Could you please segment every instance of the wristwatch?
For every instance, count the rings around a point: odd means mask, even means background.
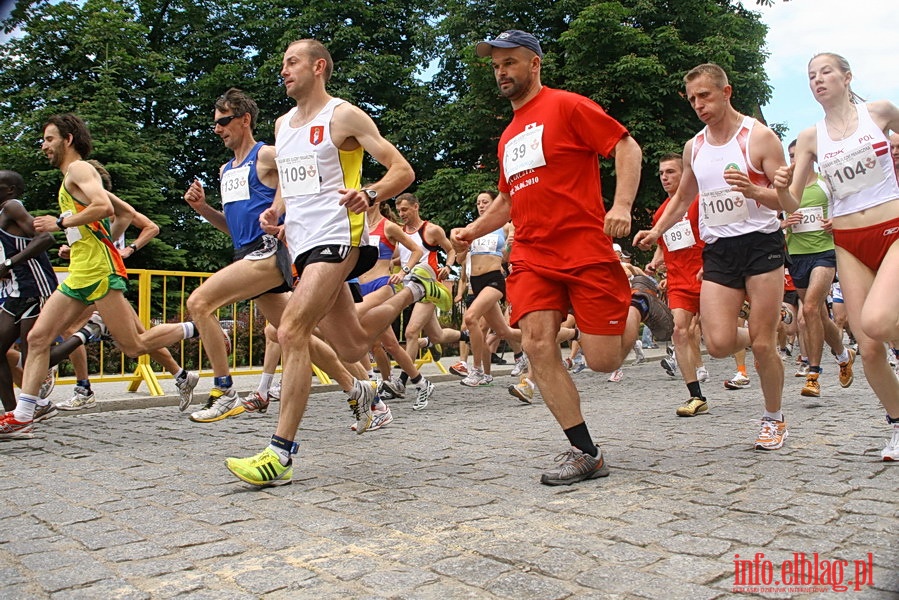
[[[63,221],[65,217],[64,215],[60,215],[56,220],[56,224],[59,230],[64,230],[65,226],[63,225]]]
[[[7,258],[3,263],[4,266],[9,270],[11,270],[13,268],[13,264],[11,260],[12,259]]]
[[[133,253],[134,252],[138,251],[138,248],[135,243],[132,243],[127,246],[132,249]]]
[[[411,272],[411,268],[405,265],[401,267],[401,269],[405,274],[409,274]]]
[[[360,191],[367,195],[368,199],[368,203],[369,207],[373,207],[377,201],[378,195],[378,191],[371,189],[361,189]]]

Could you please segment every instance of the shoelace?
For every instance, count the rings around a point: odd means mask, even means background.
[[[762,420],[762,429],[759,435],[759,439],[774,439],[777,434],[777,426],[775,421],[769,420]]]

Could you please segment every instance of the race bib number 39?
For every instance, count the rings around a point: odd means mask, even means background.
[[[315,152],[277,158],[279,180],[282,196],[287,197],[317,194],[320,190],[320,184],[319,171],[317,167],[317,157]]]
[[[824,176],[837,199],[844,199],[867,188],[873,187],[881,183],[884,179],[884,172],[879,164],[874,150],[869,143],[848,153],[831,160],[823,161],[821,165]]]
[[[518,173],[546,165],[542,143],[544,125],[527,125],[523,132],[510,139],[505,145],[503,155],[503,164],[506,180],[510,181]]]
[[[743,221],[749,218],[748,200],[740,193],[727,188],[721,188],[701,192],[701,214],[706,226],[724,226]]]
[[[250,198],[248,179],[250,167],[248,166],[228,170],[222,175],[220,188],[221,190],[222,204],[226,204],[232,202],[246,200]]]

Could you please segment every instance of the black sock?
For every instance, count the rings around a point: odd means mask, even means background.
[[[401,371],[400,375],[400,379],[401,383],[405,386],[409,380],[409,376],[405,371]]]
[[[419,375],[415,378],[411,378],[410,382],[414,385],[418,385],[422,380],[423,377],[420,372]]]
[[[514,360],[518,361],[523,355],[523,352],[519,352],[517,353],[513,353],[513,356]]]
[[[645,320],[645,319],[649,312],[649,302],[641,295],[631,295],[630,306],[637,308],[641,316],[641,320]]]
[[[77,386],[84,388],[89,392],[91,391],[91,384],[89,379],[85,379],[87,380],[77,380],[76,383]]]
[[[460,331],[460,341],[466,342],[466,343],[470,342],[470,335],[468,331]]]
[[[689,392],[692,398],[699,398],[705,400],[704,396],[702,394],[700,385],[698,381],[686,384]]]
[[[587,425],[583,422],[578,425],[564,430],[565,433],[571,445],[588,454],[593,457],[598,456],[598,449],[593,442],[588,430]]]

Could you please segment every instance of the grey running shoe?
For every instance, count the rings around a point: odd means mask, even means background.
[[[223,390],[214,387],[211,391],[204,409],[195,412],[190,415],[191,420],[197,422],[214,422],[243,413],[245,409],[239,399],[237,393],[233,389]]]
[[[638,290],[633,290],[632,296],[640,298],[644,300],[648,303],[649,308],[648,312],[643,319],[644,324],[649,328],[653,335],[654,339],[660,342],[670,340],[672,337],[674,327],[673,316],[669,308],[656,297],[653,294]]]
[[[383,399],[387,399],[404,398],[405,394],[405,385],[404,387],[397,377],[389,377],[381,381],[378,386],[377,393]]]
[[[417,390],[417,396],[412,405],[413,410],[422,410],[428,406],[429,400],[435,390],[435,386],[428,380],[422,377],[422,381],[416,386]]]
[[[597,446],[598,454],[595,458],[572,446],[569,451],[563,453],[556,457],[555,461],[560,465],[552,471],[544,473],[541,478],[541,483],[545,485],[568,485],[588,479],[590,479],[609,476],[609,469],[605,461],[601,450]]]
[[[49,369],[45,378],[40,387],[39,394],[40,399],[46,399],[52,392],[55,387],[58,370],[58,366],[55,365]]]
[[[91,333],[90,341],[94,342],[99,341],[111,341],[109,331],[102,318],[99,312],[94,311],[85,326]]]
[[[376,393],[368,381],[364,381],[355,380],[353,389],[349,392],[347,401],[351,409],[356,420],[354,429],[357,434],[362,434],[370,428],[373,419],[371,408],[372,404],[377,403],[377,398]]]
[[[52,402],[50,402],[43,406],[36,406],[33,416],[32,422],[35,423],[51,418],[59,414],[57,408]]]
[[[179,393],[179,411],[184,412],[193,401],[193,391],[198,383],[199,381],[199,375],[190,371],[186,371],[185,376],[180,380],[176,378],[175,383]]]
[[[526,354],[522,354],[515,362],[515,364],[510,374],[513,377],[518,377],[523,373],[527,372],[529,364]]]
[[[72,411],[93,407],[96,403],[95,394],[90,390],[81,386],[75,386],[73,396],[69,399],[59,403],[56,407],[61,410]]]
[[[476,368],[473,368],[465,378],[460,381],[461,385],[469,387],[477,387],[481,385],[485,385],[485,376],[483,372]]]
[[[672,377],[676,377],[676,373],[678,369],[678,365],[673,354],[672,356],[664,358],[660,360],[660,364],[667,374]]]

